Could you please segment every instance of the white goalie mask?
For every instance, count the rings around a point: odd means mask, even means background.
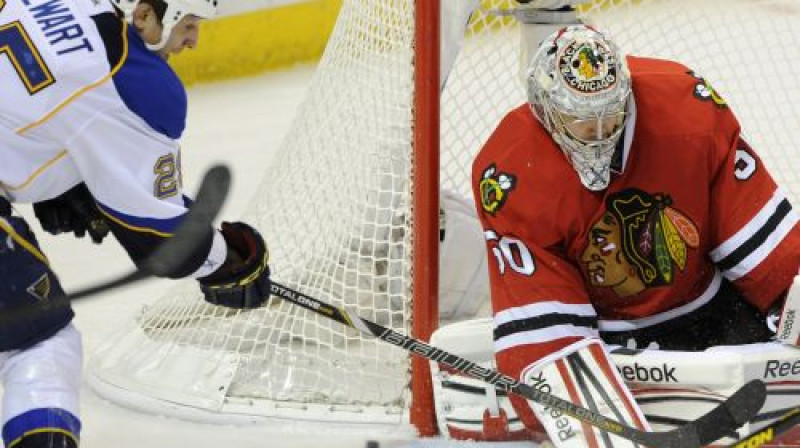
[[[193,15],[205,19],[213,18],[217,12],[217,8],[218,0],[158,0],[166,5],[166,10],[161,18],[162,30],[161,40],[155,44],[147,44],[148,48],[153,51],[158,51],[165,45],[175,25],[188,15]],[[111,0],[111,3],[123,12],[126,20],[131,24],[134,10],[140,2],[140,0]]]
[[[534,114],[551,135],[578,174],[583,185],[590,190],[597,191],[607,188],[610,181],[610,167],[617,143],[622,135],[627,119],[628,102],[631,95],[631,81],[625,58],[620,52],[616,45],[599,32],[585,25],[573,25],[553,33],[544,40],[530,62],[526,76],[528,99]]]

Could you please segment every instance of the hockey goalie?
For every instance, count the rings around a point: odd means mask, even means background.
[[[800,307],[800,232],[795,211],[742,133],[733,111],[707,80],[678,62],[624,55],[610,37],[587,25],[558,26],[531,54],[523,72],[528,101],[507,113],[473,162],[473,196],[485,240],[493,317],[445,326],[432,339],[434,345],[497,368],[533,386],[643,430],[668,430],[705,414],[751,378],[768,384],[768,401],[757,419],[718,443],[731,443],[800,404],[800,327],[795,320]],[[636,444],[593,428],[557,411],[495,389],[433,365],[437,413],[441,431],[454,438],[485,440],[547,440],[556,447],[632,447]],[[568,11],[574,2],[548,2],[552,13]]]

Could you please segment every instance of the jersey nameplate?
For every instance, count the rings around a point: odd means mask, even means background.
[[[77,21],[67,5],[61,0],[22,0],[22,3],[26,6],[48,42],[53,48],[56,54],[61,55],[80,51],[93,52],[94,50],[82,27]],[[1,10],[5,0],[0,0],[0,8]]]

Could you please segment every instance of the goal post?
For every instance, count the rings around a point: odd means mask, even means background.
[[[343,0],[337,22],[293,123],[242,219],[260,229],[271,250],[270,266],[277,281],[397,331],[427,341],[439,322],[440,224],[446,231],[448,219],[439,199],[446,194],[472,206],[471,162],[504,114],[527,100],[520,75],[526,29],[503,11],[520,6],[514,0]],[[184,280],[124,324],[89,359],[87,378],[95,390],[111,400],[151,412],[216,423],[300,420],[390,428],[412,424],[424,436],[437,432],[427,362],[410,360],[407,353],[273,297],[259,310],[232,310],[205,304],[195,282]],[[733,108],[749,141],[797,207],[800,203],[799,152],[800,124],[800,7],[795,0],[588,0],[577,9],[579,18],[609,33],[625,53],[678,60],[709,81]],[[442,48],[444,2],[447,6],[480,4],[469,19],[457,57],[442,70],[438,61],[449,60],[451,47]]]
[[[440,127],[440,88],[441,84],[440,61],[441,53],[440,0],[418,1],[415,5],[415,52],[413,65],[415,74],[413,167],[414,177],[412,195],[413,223],[418,223],[413,230],[413,300],[416,315],[413,321],[413,334],[417,339],[428,341],[438,325],[439,314],[438,309],[439,211]],[[432,381],[429,363],[426,359],[415,357],[411,359],[412,379],[412,398],[410,412],[410,421],[424,437],[437,434]]]

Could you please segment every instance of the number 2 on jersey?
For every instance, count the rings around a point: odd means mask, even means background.
[[[7,56],[30,94],[34,94],[55,82],[54,78],[30,38],[21,22],[17,21],[8,24],[0,25],[0,55]],[[0,0],[0,14],[6,5],[6,0]]]

